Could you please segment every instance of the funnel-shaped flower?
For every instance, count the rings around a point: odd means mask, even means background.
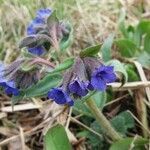
[[[70,94],[71,93],[75,94],[79,96],[84,96],[88,93],[87,86],[89,84],[85,83],[87,82],[81,81],[78,77],[71,82],[70,83],[68,87],[69,87]]]
[[[71,99],[67,93],[68,92],[66,92],[61,88],[55,88],[51,89],[48,93],[48,98],[50,98],[54,100],[57,104],[67,104],[71,106],[74,104],[73,100]]]
[[[87,85],[88,87],[88,81],[86,72],[84,64],[81,58],[76,58],[75,63],[72,68],[72,75],[70,79],[68,84],[68,88],[70,93],[76,96],[85,96],[88,92]]]
[[[112,66],[107,66],[101,65],[99,68],[95,69],[95,70],[92,75],[91,78],[91,84],[94,88],[95,89],[103,91],[107,90],[106,89],[106,84],[109,83],[114,82],[116,80],[116,76],[114,72],[114,67]]]

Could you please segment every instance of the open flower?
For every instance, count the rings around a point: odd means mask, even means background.
[[[84,96],[88,93],[88,89],[87,88],[88,84],[86,82],[82,81],[77,77],[77,78],[72,81],[69,85],[68,87],[70,92],[71,93],[76,94],[78,96]]]
[[[0,64],[0,86],[5,90],[6,94],[10,95],[11,94],[16,96],[19,95],[19,91],[16,87],[15,82],[13,80],[9,80],[5,78],[7,77],[4,77],[4,72],[5,68],[3,64]]]
[[[99,68],[95,69],[96,70],[92,73],[91,80],[91,85],[95,88],[93,89],[104,91],[106,90],[107,83],[110,83],[115,81],[116,80],[116,76],[114,72],[114,68],[113,66],[109,66],[101,65]]]
[[[57,104],[67,104],[71,106],[75,103],[74,102],[69,96],[67,93],[68,92],[66,92],[61,88],[55,88],[51,89],[48,93],[48,98],[50,98],[54,100]]]

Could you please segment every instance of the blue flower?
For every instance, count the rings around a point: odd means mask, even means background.
[[[70,92],[71,93],[75,94],[79,96],[85,96],[88,92],[87,88],[88,84],[89,83],[84,82],[79,80],[79,78],[74,79],[71,83],[70,83],[68,87]]]
[[[61,88],[54,88],[48,92],[48,98],[50,98],[54,100],[57,104],[67,104],[71,106],[73,106],[74,102],[65,91]]]
[[[27,29],[27,35],[33,35],[37,34],[37,29],[40,27],[44,26],[46,23],[46,19],[49,18],[47,17],[51,15],[52,10],[50,9],[41,9],[37,11],[35,19],[34,18],[28,26]],[[39,56],[40,55],[42,55],[45,51],[44,47],[40,46],[36,46],[38,47],[28,48],[28,50],[29,52]]]
[[[39,9],[36,14],[37,16],[38,17],[42,19],[44,19],[51,15],[52,11],[53,10],[46,8],[48,9]]]
[[[10,81],[5,78],[4,75],[4,69],[5,69],[3,64],[0,64],[0,86],[3,87],[7,95],[8,93],[8,95],[11,94],[16,96],[19,95],[19,91],[16,87],[14,81],[10,80]]]
[[[39,56],[45,53],[45,48],[44,50],[43,46],[35,46],[37,47],[29,48],[28,47],[28,51],[31,53]]]
[[[94,88],[95,89],[103,91],[107,90],[106,89],[107,83],[110,83],[115,81],[116,80],[116,76],[114,72],[114,67],[112,66],[105,66],[103,65],[101,66],[94,71],[91,77],[91,84]]]
[[[36,18],[31,21],[31,22],[27,27],[27,35],[30,35],[37,34],[37,28],[45,24],[45,21],[44,23],[43,19],[36,17]]]
[[[11,94],[15,96],[19,95],[19,91],[16,87],[14,81],[7,81],[5,86],[4,86],[6,94],[10,95]]]

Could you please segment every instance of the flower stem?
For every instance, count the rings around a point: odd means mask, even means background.
[[[120,133],[117,133],[113,127],[112,127],[110,123],[99,109],[96,105],[94,101],[92,99],[88,99],[86,102],[86,103],[94,116],[99,124],[105,131],[110,138],[114,141],[120,140],[122,137],[118,134]]]

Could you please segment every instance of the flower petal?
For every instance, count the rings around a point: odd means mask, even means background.
[[[76,80],[72,80],[74,81],[70,83],[69,86],[69,91],[74,94],[77,94],[79,96],[85,96],[88,92],[87,87],[85,83],[80,81],[77,79]]]
[[[91,85],[96,89],[101,91],[105,91],[106,89],[106,82],[100,78],[98,78],[94,76],[94,77],[91,78]]]
[[[28,51],[31,53],[39,56],[45,53],[45,49],[41,46],[35,46],[37,47],[29,48],[28,47]]]
[[[115,73],[105,73],[107,74],[103,75],[103,79],[108,83],[111,83],[115,81],[116,80],[116,76]]]
[[[68,104],[72,106],[73,104],[73,100],[66,94],[68,93],[66,93],[60,88],[54,88],[48,92],[48,97],[52,99],[58,104]]]
[[[37,17],[36,18],[32,20],[32,22],[28,25],[27,30],[27,35],[31,35],[36,34],[36,31],[37,27],[44,25],[45,23],[43,20]]]
[[[46,8],[48,9],[39,9],[36,14],[37,16],[38,17],[44,19],[50,15],[51,15],[52,11],[53,10]]]

